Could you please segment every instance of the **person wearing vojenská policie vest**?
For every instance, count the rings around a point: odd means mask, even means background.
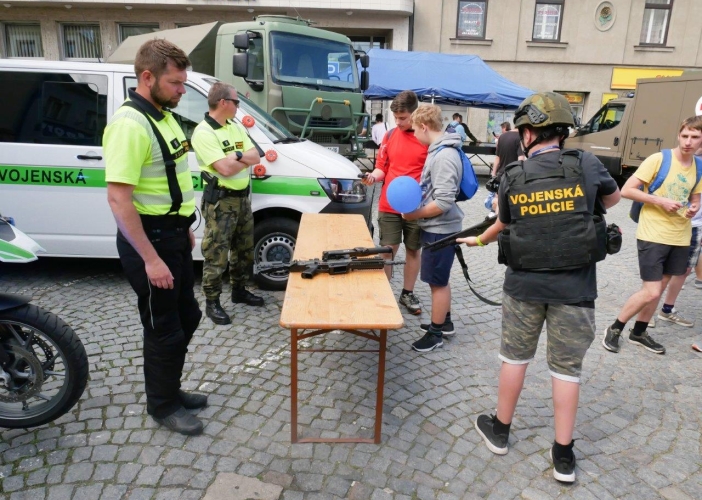
[[[189,435],[201,434],[204,424],[185,409],[197,409],[207,405],[207,396],[182,392],[180,383],[188,345],[200,321],[202,314],[194,294],[194,274],[192,256],[195,239],[191,226],[195,219],[195,198],[191,174],[187,161],[188,144],[183,132],[168,108],[175,108],[184,92],[189,60],[180,48],[164,40],[150,40],[141,46],[135,58],[136,90],[130,89],[128,99],[116,112],[105,129],[103,141],[108,200],[118,226],[117,248],[124,271],[138,298],[138,306],[144,330],[144,371],[147,413],[159,423],[176,432]]]
[[[260,162],[260,155],[242,126],[231,121],[235,116],[239,102],[236,89],[228,84],[217,82],[210,89],[208,96],[209,112],[193,132],[192,141],[206,185],[203,191],[202,210],[205,221],[205,230],[202,242],[203,264],[203,291],[206,298],[206,314],[215,324],[230,324],[231,319],[221,306],[219,298],[222,290],[222,278],[228,266],[232,290],[231,297],[233,303],[244,303],[254,306],[262,306],[264,302],[262,298],[251,293],[244,287],[253,269],[253,219],[250,197],[250,166]]]
[[[643,203],[636,234],[640,276],[642,280],[641,289],[629,297],[615,320],[606,330],[602,343],[604,348],[616,354],[620,349],[620,337],[628,321],[636,315],[636,321],[629,334],[629,341],[657,354],[665,354],[665,347],[651,338],[647,330],[662,293],[673,276],[685,275],[692,232],[691,219],[700,208],[700,194],[702,190],[702,183],[697,183],[697,171],[694,153],[702,144],[702,117],[692,117],[683,121],[679,129],[677,147],[667,152],[670,156],[670,169],[661,186],[652,193],[647,192],[662,165],[664,153],[657,153],[648,157],[622,187],[623,196],[632,200]],[[665,320],[682,319],[674,314],[671,304],[667,304],[657,317]]]
[[[496,415],[479,415],[474,425],[491,452],[502,455],[507,453],[510,426],[524,381],[528,364],[534,357],[544,320],[547,326],[547,360],[552,378],[555,422],[555,440],[551,451],[555,479],[566,483],[575,481],[575,458],[572,439],[578,405],[580,376],[583,358],[595,337],[596,261],[603,259],[606,252],[603,213],[620,200],[620,194],[616,184],[600,161],[592,154],[575,150],[561,151],[563,141],[568,135],[568,127],[574,124],[570,106],[562,95],[550,91],[529,96],[515,112],[515,120],[527,160],[508,165],[499,187],[499,219],[479,237],[459,238],[457,242],[473,246],[483,246],[499,239],[501,260],[508,264],[503,285],[501,359]]]
[[[462,159],[457,149],[461,147],[461,140],[458,133],[442,133],[441,110],[437,105],[422,105],[412,115],[412,124],[416,138],[421,143],[428,146],[428,153],[420,180],[422,195],[421,205],[417,210],[401,215],[405,220],[412,221],[416,220],[421,230],[420,236],[422,245],[435,242],[449,234],[461,231],[463,214],[456,202],[463,173]],[[449,337],[455,333],[450,314],[451,298],[451,291],[449,283],[450,273],[455,253],[452,245],[439,250],[421,252],[421,280],[430,286],[432,302],[430,315],[431,323],[420,325],[420,329],[426,333],[411,345],[414,350],[420,352],[428,352],[443,345],[443,336]]]

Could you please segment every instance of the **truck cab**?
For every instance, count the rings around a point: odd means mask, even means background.
[[[612,176],[620,179],[622,175],[622,156],[626,143],[626,137],[632,98],[622,98],[612,100],[607,103],[586,123],[576,129],[576,133],[567,139],[565,143],[566,148],[580,149],[593,153],[604,165]]]
[[[310,21],[284,16],[260,16],[253,22],[224,24],[219,28],[216,45],[218,77],[234,85],[253,102],[270,113],[278,121],[295,135],[310,140],[344,156],[355,159],[364,154],[358,139],[366,115],[363,108],[362,92],[368,85],[368,72],[364,69],[359,77],[354,50],[347,36],[311,27]],[[363,68],[368,66],[367,55],[359,55]]]

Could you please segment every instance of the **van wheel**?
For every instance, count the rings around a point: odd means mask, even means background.
[[[269,218],[254,226],[254,258],[256,264],[269,262],[292,261],[299,226],[299,222],[291,219],[283,218]],[[255,276],[255,280],[260,288],[271,290],[285,290],[289,272],[287,270],[274,273],[270,273],[265,275],[259,274]]]

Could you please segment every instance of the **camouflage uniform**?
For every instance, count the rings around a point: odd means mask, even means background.
[[[533,360],[537,347],[539,338],[545,320],[547,324],[547,362],[552,376],[559,379],[579,383],[583,359],[595,336],[595,317],[594,300],[591,307],[552,303],[548,304],[528,302],[514,299],[503,293],[502,311],[503,315],[502,326],[503,330],[499,358],[508,364],[525,364]]]
[[[202,284],[204,293],[207,299],[216,301],[222,290],[222,279],[228,263],[230,280],[233,289],[242,289],[249,278],[253,265],[253,216],[249,197],[226,197],[213,204],[203,202],[202,211],[205,221],[205,230],[202,242],[202,251],[204,259]]]

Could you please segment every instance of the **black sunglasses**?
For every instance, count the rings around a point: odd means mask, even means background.
[[[233,102],[238,108],[240,101],[238,99],[224,98],[223,100],[229,101]]]

